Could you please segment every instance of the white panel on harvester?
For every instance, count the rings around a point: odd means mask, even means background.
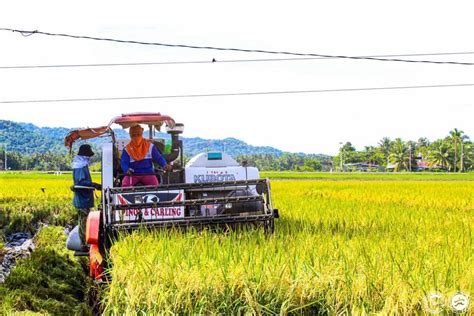
[[[105,143],[102,147],[102,185],[103,189],[113,187],[113,160],[114,162],[113,155],[113,144],[111,143]]]
[[[193,157],[188,163],[185,168],[185,175],[186,183],[199,183],[214,182],[229,181],[246,180],[259,179],[259,172],[257,168],[253,167],[244,167],[242,166],[228,154],[220,152],[209,152],[207,153],[201,153]]]

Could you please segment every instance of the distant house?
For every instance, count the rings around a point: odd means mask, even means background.
[[[397,168],[398,164],[394,163],[396,164],[389,163],[388,165],[387,163],[386,169],[385,167],[386,171],[387,171],[391,172],[395,170]]]
[[[344,172],[345,171],[349,171],[368,172],[383,171],[386,169],[382,166],[379,166],[379,165],[368,162],[360,162],[358,163],[348,163],[343,165]]]
[[[427,160],[423,159],[417,159],[416,162],[417,167],[417,171],[424,171],[430,169],[430,166]]]
[[[333,168],[333,162],[329,160],[325,160],[321,161],[321,171],[326,172],[332,172]]]
[[[421,158],[417,158],[416,163],[417,161],[416,171],[430,171],[428,170],[435,171],[447,171],[447,168],[443,166],[439,165],[431,165],[427,160],[420,157]]]

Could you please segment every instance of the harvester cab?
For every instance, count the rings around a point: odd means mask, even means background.
[[[240,164],[224,152],[204,152],[197,155],[184,164],[183,142],[178,136],[184,132],[184,125],[175,122],[171,117],[157,113],[134,113],[115,117],[107,126],[74,130],[65,137],[65,145],[71,149],[76,140],[85,140],[98,137],[108,137],[102,144],[102,166],[101,170],[102,196],[98,209],[90,212],[87,219],[86,232],[86,240],[90,247],[89,252],[80,254],[80,245],[77,227],[70,233],[67,244],[68,249],[75,250],[77,255],[89,256],[91,277],[101,281],[106,264],[105,255],[119,231],[129,231],[143,227],[149,228],[194,227],[198,229],[208,228],[226,229],[244,226],[260,226],[268,233],[274,232],[274,219],[278,217],[278,212],[272,205],[269,179],[261,179],[257,168]],[[166,172],[157,168],[152,175],[158,177],[159,186],[148,186],[140,185],[129,187],[121,186],[125,171],[120,169],[120,155],[130,139],[118,139],[112,127],[115,123],[126,129],[137,124],[148,126],[148,138],[159,150],[172,169]],[[91,190],[95,188],[75,187],[74,190]],[[159,133],[164,126],[167,133]]]

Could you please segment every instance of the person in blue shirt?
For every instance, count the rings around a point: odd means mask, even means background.
[[[86,144],[80,146],[77,156],[73,159],[72,164],[74,186],[72,188],[74,192],[73,204],[78,213],[78,220],[79,234],[83,248],[87,250],[87,244],[85,240],[85,228],[87,219],[90,209],[94,207],[94,188],[100,190],[102,185],[92,182],[92,181],[88,166],[91,158],[94,154],[90,145]],[[76,188],[76,186],[90,187],[92,189]]]
[[[164,170],[169,171],[171,167],[166,161],[154,144],[143,137],[143,129],[139,124],[130,128],[129,132],[131,140],[123,150],[121,158],[121,169],[126,175],[122,182],[122,187],[134,186],[138,183],[145,185],[159,185],[158,179],[154,174],[153,162],[154,162],[161,166]]]

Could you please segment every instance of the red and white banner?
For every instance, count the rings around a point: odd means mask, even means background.
[[[130,209],[120,210],[115,210],[115,221],[122,222],[144,220],[164,220],[184,218],[184,206],[166,207],[133,208],[132,205]],[[172,190],[170,191],[151,192],[141,193],[133,193],[115,194],[114,199],[115,205],[151,204],[161,202],[166,202],[170,201],[179,202],[183,201],[184,197],[184,190]]]

